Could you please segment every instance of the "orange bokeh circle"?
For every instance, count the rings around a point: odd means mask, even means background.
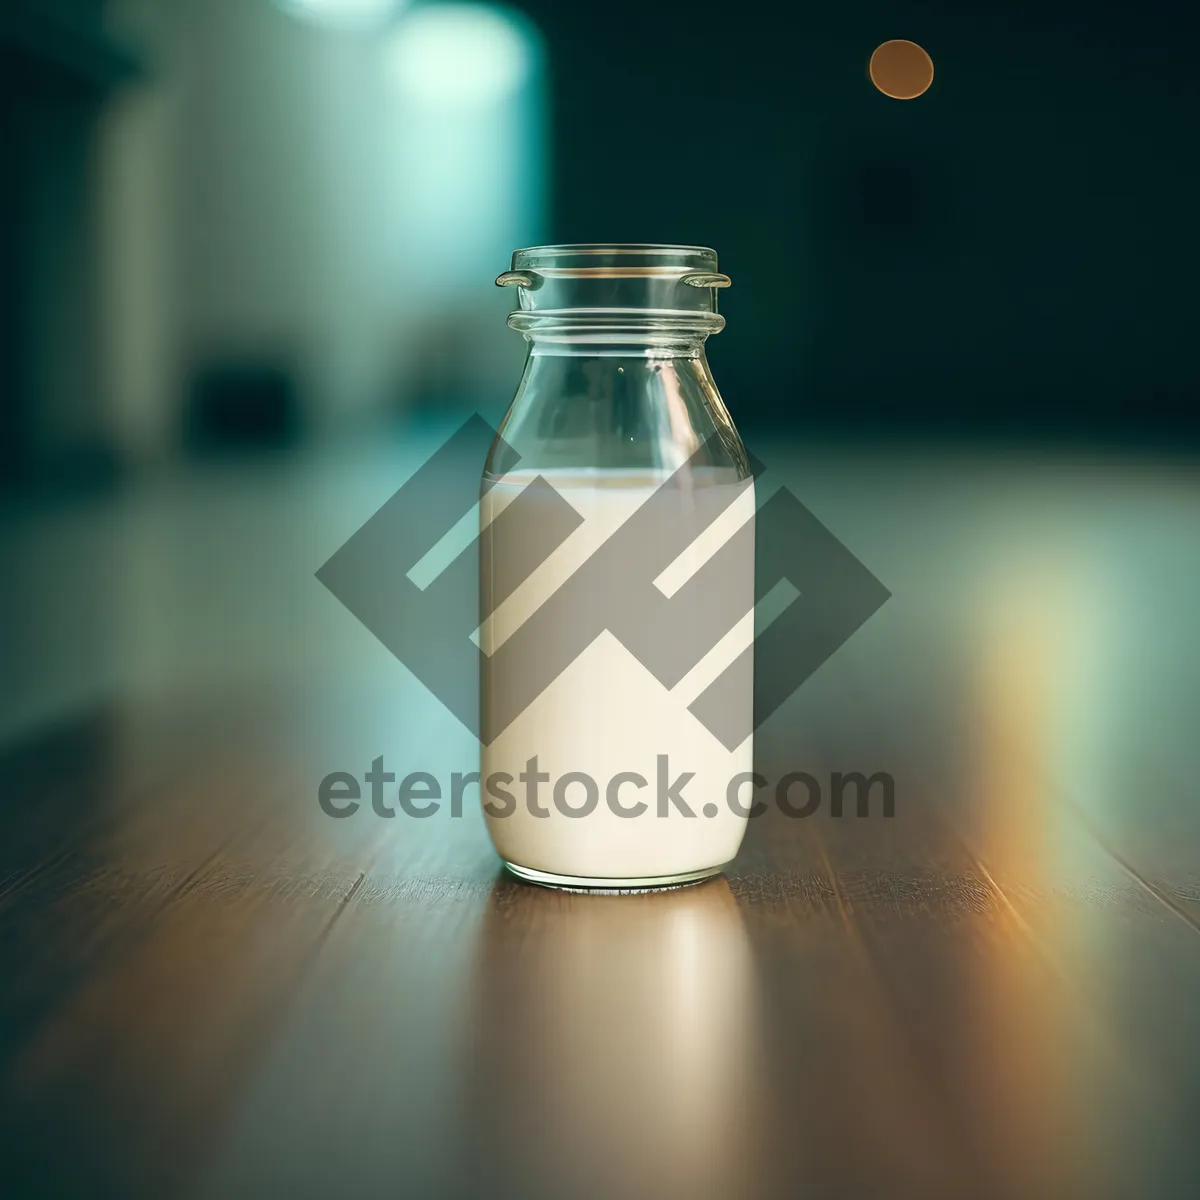
[[[933,82],[934,68],[931,58],[922,47],[908,40],[896,39],[882,43],[872,54],[869,63],[870,78],[879,91],[892,98],[901,99],[913,99],[923,94]]]

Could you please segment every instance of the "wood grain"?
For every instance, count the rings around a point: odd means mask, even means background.
[[[1179,588],[1194,599],[1200,579],[1199,492],[1189,476],[1130,476],[1113,499],[1111,472],[1069,487],[1041,467],[987,466],[931,477],[897,462],[869,495],[841,491],[836,471],[808,478],[815,501],[896,597],[760,731],[755,763],[772,780],[789,771],[889,771],[896,780],[896,814],[758,818],[726,879],[648,896],[573,895],[526,887],[501,875],[478,816],[331,820],[316,805],[317,782],[330,770],[365,771],[374,755],[440,773],[471,768],[422,702],[371,682],[308,678],[112,697],[15,743],[0,759],[4,835],[0,850],[0,1187],[7,1196],[245,1196],[1182,1197],[1200,1194],[1194,1115],[1200,1108],[1200,826],[1194,779],[1195,650]],[[887,488],[900,487],[910,528],[923,529],[902,554]]]

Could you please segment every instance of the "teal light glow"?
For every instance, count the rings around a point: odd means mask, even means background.
[[[534,49],[523,18],[496,7],[470,4],[445,4],[415,9],[398,25],[386,48],[388,77],[397,88],[419,100],[445,106],[473,106],[499,100],[520,90],[534,69]]]

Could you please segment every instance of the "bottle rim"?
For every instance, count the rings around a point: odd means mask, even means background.
[[[715,272],[717,268],[717,253],[709,247],[652,243],[575,243],[528,247],[513,251],[511,272],[529,271],[561,277],[621,276],[627,272],[631,275],[682,274],[692,271]]]

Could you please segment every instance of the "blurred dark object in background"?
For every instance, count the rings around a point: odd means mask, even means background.
[[[96,126],[111,90],[137,76],[136,58],[102,29],[102,0],[7,0],[0,8],[0,488],[30,477],[47,460],[88,481],[107,474],[113,464],[98,421],[97,371],[96,248],[91,233],[91,175]]]
[[[232,363],[200,369],[194,375],[188,411],[187,444],[190,449],[203,452],[225,448],[265,449],[286,447],[295,443],[301,433],[301,414],[295,381],[291,373],[283,367],[267,363]]]

